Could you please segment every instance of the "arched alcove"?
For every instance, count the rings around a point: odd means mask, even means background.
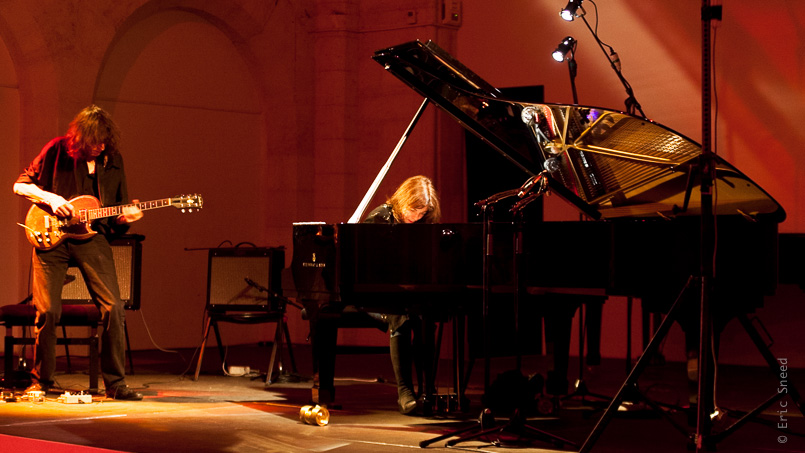
[[[204,199],[204,209],[198,214],[183,215],[170,208],[146,212],[145,218],[133,226],[132,232],[145,235],[142,274],[142,312],[153,332],[171,332],[170,338],[154,338],[156,342],[173,347],[198,345],[199,328],[206,298],[207,248],[247,241],[266,246],[264,229],[267,156],[265,145],[261,96],[252,75],[253,71],[226,34],[205,18],[191,12],[174,10],[154,13],[125,28],[107,53],[96,87],[95,102],[112,112],[121,129],[130,196],[144,201],[187,193],[200,193]],[[253,342],[265,337],[258,328],[241,329],[236,342]],[[134,348],[152,348],[145,334],[131,336],[142,340]],[[130,329],[142,328],[138,318],[130,314]]]

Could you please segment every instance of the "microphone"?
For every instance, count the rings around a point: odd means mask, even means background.
[[[251,279],[247,277],[243,279],[248,285],[262,292],[269,292],[269,290],[261,285],[255,282]]]
[[[550,173],[554,173],[557,171],[559,171],[560,167],[559,163],[556,158],[552,157],[545,160],[544,165],[545,170],[546,170]]]
[[[541,173],[531,177],[521,186],[519,191],[517,195],[521,198],[530,192],[537,183],[539,183],[543,175]]]
[[[539,115],[537,109],[533,106],[526,106],[521,112],[521,119],[525,124],[529,125],[533,125],[539,121]]]
[[[481,207],[491,204],[495,203],[505,198],[517,195],[519,189],[512,189],[506,191],[495,194],[483,200],[478,201],[473,205]]]

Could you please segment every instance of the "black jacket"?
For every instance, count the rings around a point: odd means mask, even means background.
[[[16,183],[29,183],[37,185],[43,190],[57,194],[68,200],[81,195],[91,195],[98,198],[103,206],[113,206],[129,203],[122,155],[102,153],[96,160],[96,172],[94,176],[89,175],[87,165],[81,165],[67,153],[67,137],[59,137],[52,140],[46,145],[17,179]],[[124,234],[130,225],[118,225],[113,217],[98,220],[93,223],[93,228],[103,234]]]
[[[385,224],[394,224],[398,223],[394,216],[393,217],[392,206],[389,204],[382,204],[370,212],[366,218],[362,223]]]

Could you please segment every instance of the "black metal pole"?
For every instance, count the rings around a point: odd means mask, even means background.
[[[578,105],[578,98],[575,80],[577,73],[577,64],[575,60],[575,56],[572,52],[568,62],[569,74],[572,92],[572,96],[574,105]]]
[[[701,289],[700,306],[700,329],[698,363],[697,424],[695,439],[696,452],[707,449],[712,427],[710,416],[714,409],[713,396],[714,377],[711,369],[714,365],[712,343],[713,338],[711,304],[712,286],[715,272],[714,265],[715,241],[716,230],[713,197],[715,174],[715,161],[711,143],[711,61],[711,21],[720,17],[720,9],[713,9],[710,0],[703,0],[701,12],[702,20],[702,152],[700,158],[700,191],[701,201],[700,252]]]

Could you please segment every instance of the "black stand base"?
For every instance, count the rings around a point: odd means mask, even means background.
[[[579,445],[571,441],[549,433],[542,431],[527,424],[525,418],[520,411],[516,410],[508,422],[498,425],[495,420],[490,409],[483,409],[476,424],[427,440],[420,442],[419,447],[424,448],[436,442],[454,437],[459,437],[456,439],[448,440],[444,446],[451,447],[457,444],[489,435],[497,435],[497,439],[492,442],[497,446],[503,445],[500,435],[505,432],[531,440],[536,440],[548,443],[558,448],[564,448],[566,445],[577,449]],[[473,432],[464,436],[460,435]]]
[[[608,405],[612,398],[601,394],[594,393],[589,391],[584,380],[579,378],[575,383],[573,392],[561,398],[562,401],[577,399],[584,405],[589,404],[599,406],[604,406]],[[586,398],[594,398],[598,401],[593,401]]]
[[[708,429],[706,433],[699,431],[690,434],[687,429],[677,423],[658,405],[643,396],[637,388],[637,381],[652,357],[656,355],[659,345],[667,334],[676,317],[678,306],[681,302],[681,293],[647,347],[605,412],[578,452],[583,453],[590,451],[627,395],[639,398],[658,413],[662,415],[678,430],[689,437],[689,446],[693,447],[698,450],[715,451],[716,444],[737,430],[753,417],[761,413],[775,402],[780,400],[787,395],[791,397],[797,407],[804,416],[803,402],[800,394],[790,381],[785,393],[777,391],[768,399],[726,429],[718,433],[713,433]],[[740,314],[737,318],[769,366],[773,375],[779,377],[779,365],[757,330],[752,324],[746,314]],[[683,291],[687,291],[694,277],[690,278]],[[699,366],[703,366],[700,360]]]

